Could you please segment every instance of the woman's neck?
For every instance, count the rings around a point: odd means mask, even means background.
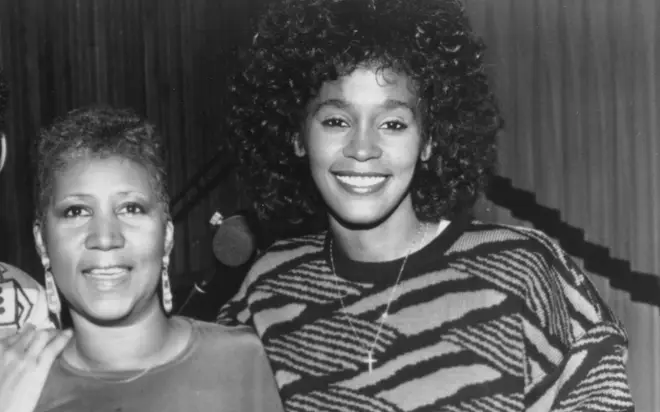
[[[370,262],[377,262],[388,261],[400,258],[423,247],[422,241],[423,237],[429,242],[432,238],[430,232],[437,228],[437,224],[428,224],[420,221],[412,210],[408,213],[394,213],[382,223],[372,228],[360,229],[347,228],[334,219],[330,218],[330,229],[333,236],[335,247],[340,247],[344,253],[352,260]]]
[[[183,348],[179,344],[172,348],[177,329],[181,328],[175,320],[166,317],[157,303],[135,322],[120,326],[100,326],[79,315],[72,313],[72,318],[74,326],[74,337],[63,354],[68,363],[77,368],[85,370],[121,371],[147,368],[162,363],[175,354],[170,353]]]

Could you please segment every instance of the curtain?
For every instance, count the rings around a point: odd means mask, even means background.
[[[506,128],[499,140],[499,174],[511,180],[513,186],[534,194],[539,205],[557,210],[565,223],[583,230],[586,241],[606,247],[612,256],[629,262],[632,270],[660,277],[660,141],[658,117],[660,113],[660,6],[656,0],[466,0],[466,7],[476,31],[482,35],[487,46],[488,71],[504,113]],[[630,380],[639,411],[660,411],[660,395],[655,393],[660,386],[660,315],[658,307],[633,301],[625,291],[612,288],[608,280],[593,272],[591,277],[604,297],[624,323],[630,336]],[[480,212],[484,217],[501,222],[528,225],[532,224],[512,217],[507,209],[486,203]]]

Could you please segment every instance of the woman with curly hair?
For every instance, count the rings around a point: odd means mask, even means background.
[[[37,150],[35,242],[45,272],[48,309],[58,318],[62,309],[68,310],[72,325],[71,330],[38,330],[27,328],[0,343],[0,410],[13,412],[178,411],[281,411],[282,407],[271,370],[260,341],[249,327],[229,327],[169,314],[173,305],[168,270],[174,230],[169,211],[161,137],[153,125],[130,110],[101,107],[92,107],[72,111],[40,134]]]
[[[495,138],[503,123],[483,70],[483,44],[472,31],[458,0],[282,0],[273,2],[259,20],[256,34],[232,89],[234,104],[229,123],[246,188],[265,227],[285,221],[307,228],[320,221],[324,226],[319,231],[275,242],[254,265],[236,296],[219,311],[218,322],[252,324],[264,343],[287,411],[518,411],[583,410],[618,411],[632,408],[625,369],[627,344],[625,332],[582,272],[552,240],[537,231],[473,221],[469,212],[495,164]]]

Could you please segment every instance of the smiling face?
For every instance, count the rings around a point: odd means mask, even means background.
[[[169,255],[172,245],[173,226],[165,217],[163,205],[159,202],[147,169],[133,161],[118,157],[102,158],[84,158],[72,161],[65,169],[56,172],[53,183],[52,197],[40,227],[35,225],[35,238],[42,257],[48,259],[56,284],[69,304],[74,319],[80,315],[94,323],[113,323],[130,319],[160,304],[157,293],[164,256]]]
[[[310,103],[304,131],[303,146],[298,145],[296,150],[299,155],[308,155],[312,176],[334,219],[345,225],[368,227],[377,225],[395,213],[414,213],[409,189],[418,160],[428,158],[430,146],[423,145],[417,95],[409,79],[392,71],[358,68],[350,74],[335,81],[325,83],[314,100]]]

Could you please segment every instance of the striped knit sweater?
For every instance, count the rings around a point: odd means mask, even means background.
[[[220,310],[218,322],[251,324],[263,341],[287,411],[473,411],[633,411],[625,368],[627,341],[625,331],[598,295],[586,276],[554,242],[538,231],[458,219],[421,250],[410,255],[377,343],[373,341],[402,260],[380,263],[354,262],[334,249],[336,277],[329,262],[328,238],[325,233],[278,242],[255,264],[237,295]],[[375,362],[370,373],[365,357],[373,344]]]

